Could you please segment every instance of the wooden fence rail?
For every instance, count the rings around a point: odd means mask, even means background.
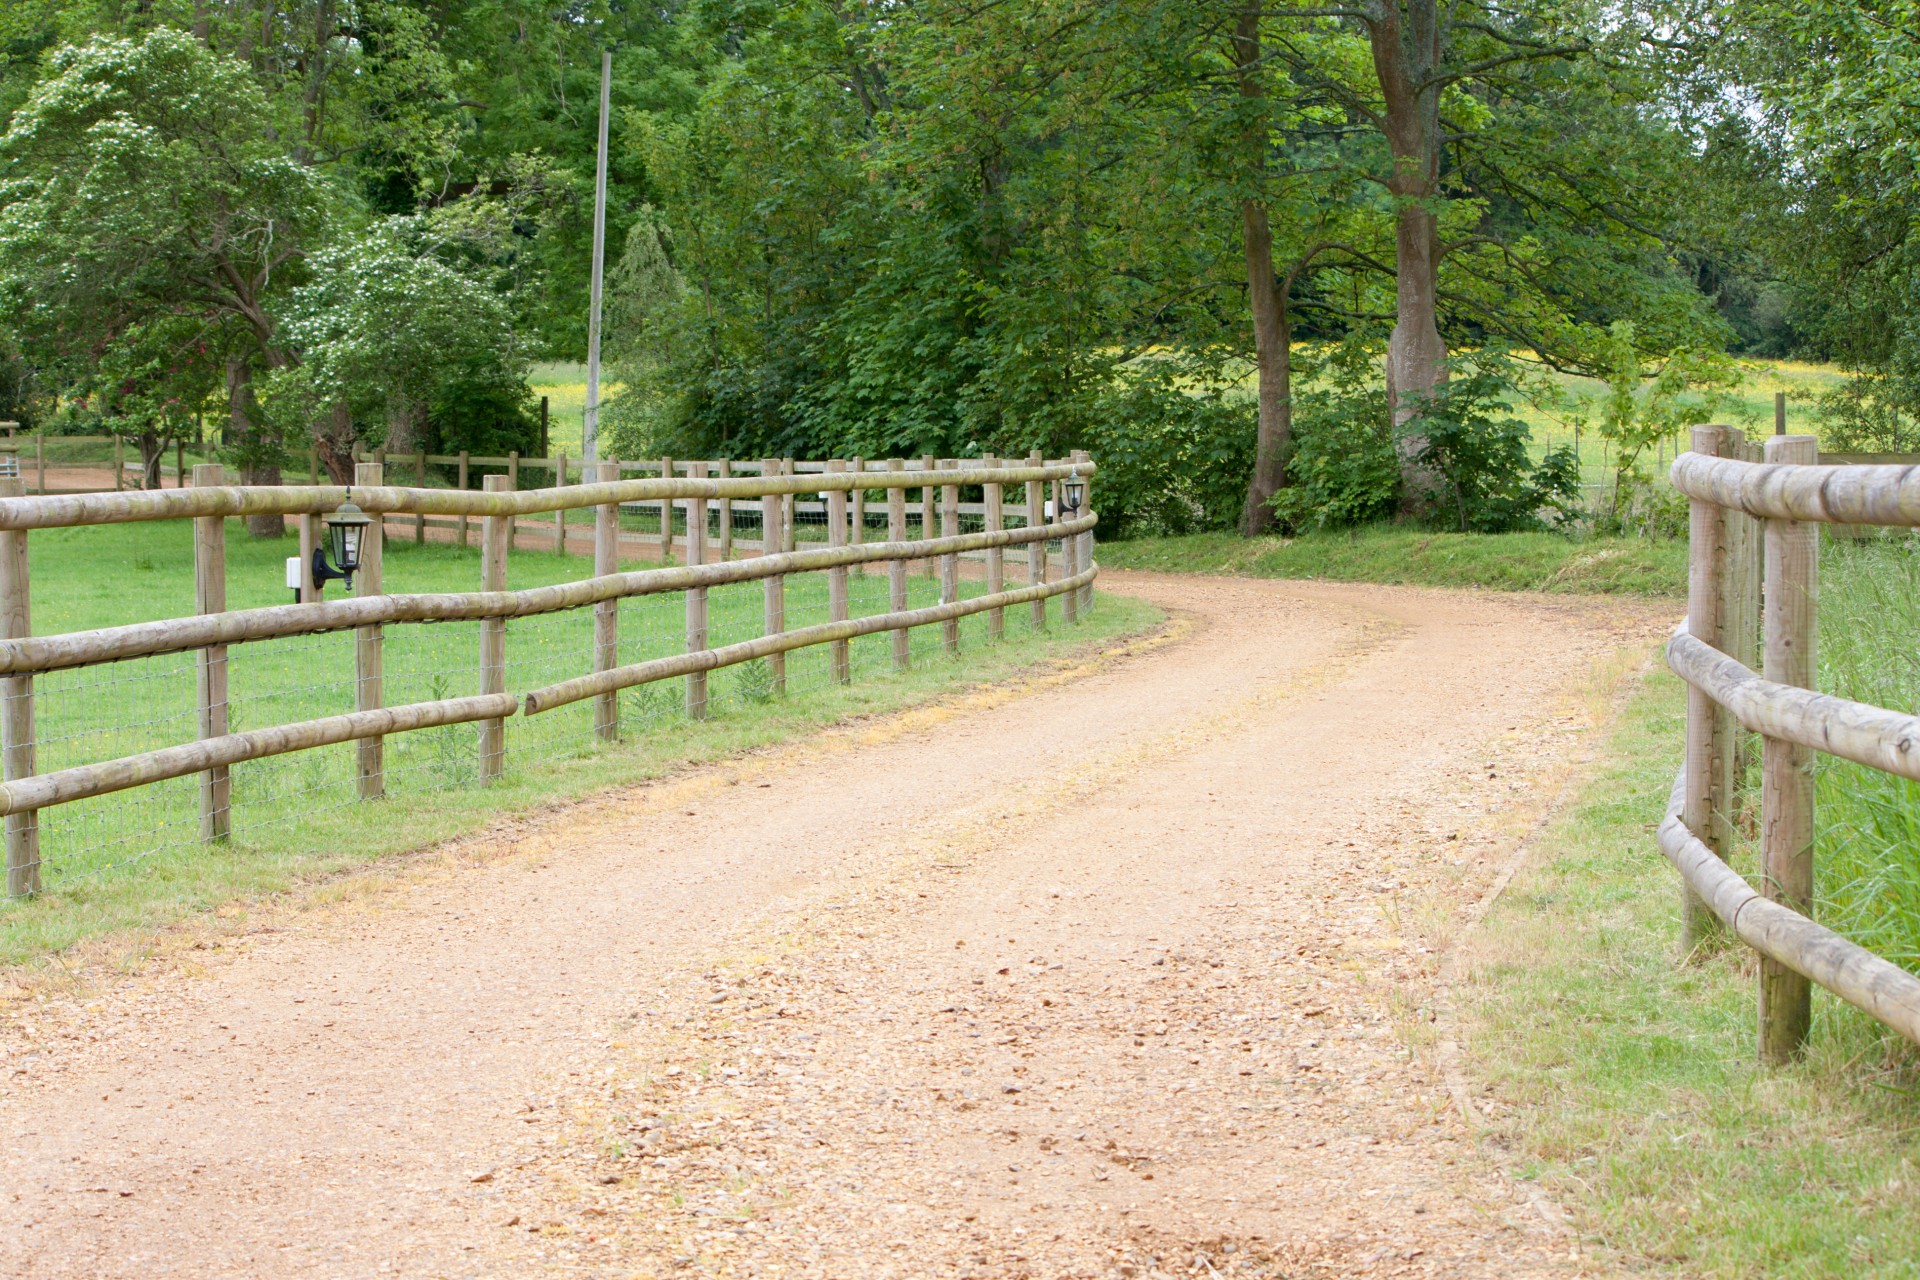
[[[354,741],[358,798],[371,801],[385,795],[384,737],[453,724],[478,724],[478,776],[485,782],[504,772],[507,719],[593,697],[595,737],[618,738],[619,690],[684,676],[688,716],[705,714],[707,671],[766,658],[782,692],[781,655],[810,645],[831,645],[834,682],[852,679],[844,645],[859,636],[939,624],[946,652],[958,652],[957,619],[1059,596],[1067,621],[1098,573],[1089,556],[1096,515],[1029,510],[1026,524],[960,533],[949,501],[944,536],[906,540],[905,492],[953,493],[959,485],[983,486],[997,515],[1005,483],[1029,494],[1073,476],[1087,482],[1096,467],[1083,456],[1063,464],[947,466],[934,478],[897,460],[869,470],[773,461],[760,468],[692,463],[688,477],[618,480],[619,464],[599,463],[591,480],[540,490],[514,491],[508,475],[488,475],[480,492],[389,485],[383,459],[358,464],[355,486],[224,486],[218,465],[196,467],[194,489],[28,497],[18,480],[0,480],[0,748],[10,897],[40,891],[39,810],[165,780],[199,774],[202,839],[229,836],[228,771],[233,764]],[[31,530],[167,519],[195,522],[196,615],[48,636],[32,636],[28,611],[28,544]],[[45,673],[181,652],[197,654],[199,740],[42,774],[34,769],[34,678]],[[303,577],[321,519],[348,499],[379,518],[366,531],[354,597],[324,602],[306,581],[298,603],[240,610],[225,608],[225,518],[272,512],[301,517]],[[350,630],[355,633],[354,712],[236,733],[226,727],[230,645]],[[382,707],[384,628],[392,624],[480,621],[480,694]],[[383,595],[381,538],[386,516],[480,518],[481,591]],[[517,591],[504,590],[511,524],[518,515],[593,511],[594,575],[577,581]],[[507,691],[507,620],[582,608],[594,610],[593,636],[578,657],[585,674],[520,695]],[[1034,549],[1028,583],[1009,589],[994,571],[983,595],[961,600],[954,571],[945,571],[939,605],[906,609],[904,570],[911,562],[953,564],[960,555],[997,552],[1022,545]],[[623,572],[617,566],[619,505],[647,501],[686,505],[685,565]],[[622,666],[618,662],[618,601],[682,591],[687,603],[685,653]],[[748,642],[709,647],[705,614],[708,589],[755,580],[767,585],[766,633]],[[781,585],[790,574],[829,574],[829,622],[787,630]],[[892,589],[886,613],[849,618],[846,574],[887,563]],[[826,544],[793,549],[794,494],[828,494]],[[733,501],[753,500],[768,523],[759,555],[740,560],[729,527]],[[887,490],[888,540],[867,542],[859,494]],[[1056,541],[1069,571],[1047,581],[1045,546]],[[709,545],[708,503],[720,520],[717,563]],[[909,650],[896,643],[892,665],[905,669]]]
[[[1920,778],[1920,718],[1815,692],[1819,525],[1920,526],[1920,465],[1823,465],[1814,437],[1777,435],[1766,440],[1762,455],[1733,428],[1695,427],[1691,449],[1672,463],[1672,482],[1691,501],[1689,617],[1667,646],[1667,664],[1688,684],[1687,751],[1658,840],[1683,877],[1685,946],[1690,950],[1722,923],[1760,954],[1759,1047],[1765,1061],[1783,1063],[1803,1052],[1810,1025],[1810,982],[1818,984],[1920,1044],[1920,978],[1814,922],[1814,752],[1824,752],[1899,776]],[[1740,727],[1761,734],[1760,864],[1757,889],[1728,866],[1742,765]],[[1764,668],[1757,674],[1749,664],[1757,647]]]

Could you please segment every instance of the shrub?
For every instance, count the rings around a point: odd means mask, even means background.
[[[1865,372],[1856,374],[1818,397],[1815,413],[1823,446],[1836,452],[1872,452],[1903,453],[1920,451],[1920,381],[1899,374]]]
[[[1427,470],[1435,481],[1435,508],[1462,532],[1513,532],[1547,527],[1542,512],[1553,512],[1562,520],[1571,514],[1579,493],[1578,462],[1569,448],[1556,449],[1536,467],[1528,456],[1529,432],[1525,424],[1506,414],[1515,383],[1498,357],[1475,360],[1428,394],[1400,431],[1413,463]]]
[[[1103,539],[1150,534],[1177,534],[1234,528],[1240,519],[1253,462],[1257,415],[1253,402],[1220,386],[1196,388],[1186,384],[1180,369],[1170,365],[1158,365],[1125,377],[1101,398],[1089,444],[1100,469],[1095,504],[1101,515]]]
[[[1279,525],[1291,532],[1359,525],[1391,516],[1397,504],[1401,479],[1384,385],[1379,376],[1379,352],[1352,340],[1334,349],[1318,367],[1308,364],[1296,371],[1296,389],[1293,420],[1294,449],[1287,465],[1288,485],[1276,495],[1273,504]]]

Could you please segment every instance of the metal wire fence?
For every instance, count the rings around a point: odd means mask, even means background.
[[[226,647],[225,734],[302,724],[375,706],[439,703],[483,693],[481,619],[380,626],[378,697],[365,699],[352,628],[268,638]],[[8,715],[8,782],[25,747],[35,775],[99,766],[207,739],[200,649],[35,672],[31,680],[0,678],[7,706],[30,702],[32,733],[23,741]],[[892,564],[882,561],[739,582],[628,595],[617,600],[617,665],[626,666],[768,637],[768,591],[779,592],[782,632],[897,612]],[[636,499],[618,505],[619,557],[689,564],[689,547],[704,543],[703,563],[889,541],[888,491],[877,486],[842,495],[800,491],[778,500],[775,527],[765,529],[761,500]],[[89,880],[138,868],[157,875],[203,848],[209,833],[208,773],[163,779],[34,810],[33,888],[72,891]],[[239,847],[365,803],[363,743],[348,740],[235,762],[216,826]],[[656,680],[617,691],[621,735],[629,739],[669,730],[692,715],[725,716],[816,693],[840,682],[834,644],[817,644],[695,676]],[[507,691],[529,691],[572,680],[595,669],[595,607],[584,605],[507,619],[503,684]],[[379,793],[394,798],[482,783],[478,725],[456,723],[385,735],[379,748]],[[509,564],[509,587],[590,579],[593,509],[521,518]],[[480,530],[468,528],[468,547],[409,562],[402,543],[424,526],[426,542],[459,542],[458,523],[441,514],[431,525],[388,514],[387,591],[473,590]],[[1047,516],[1027,511],[1021,484],[1010,484],[998,520],[990,520],[982,490],[910,489],[904,536],[921,541],[997,529],[1024,530]],[[604,751],[592,697],[505,721],[507,772]],[[987,550],[908,560],[904,607],[909,610],[980,599],[989,593]],[[907,659],[917,668],[991,642],[990,614],[984,611],[908,630]],[[846,680],[873,680],[896,670],[890,631],[843,640]],[[1058,597],[999,610],[1006,635],[1025,635],[1062,621]],[[1005,590],[1027,585],[1035,578],[1026,544],[998,551]],[[1043,578],[1058,584],[1075,563],[1066,539],[1040,543]],[[8,819],[10,888],[20,897],[18,843],[19,814]],[[705,638],[690,634],[689,593],[705,594]],[[108,624],[139,621],[105,603],[92,616]],[[148,526],[120,525],[76,534],[119,534]],[[55,584],[36,584],[36,603],[62,590]],[[710,464],[682,464],[673,473],[715,470]]]

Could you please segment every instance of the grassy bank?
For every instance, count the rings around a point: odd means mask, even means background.
[[[1101,543],[1097,554],[1102,567],[1179,572],[1573,593],[1685,597],[1686,549],[1684,542],[1625,538],[1600,538],[1577,541],[1550,534],[1463,535],[1378,526],[1340,533],[1246,539],[1230,534],[1207,534]]]
[[[1803,1066],[1767,1071],[1755,1063],[1755,966],[1746,948],[1732,945],[1688,966],[1677,964],[1679,880],[1655,847],[1653,832],[1681,755],[1685,697],[1678,681],[1661,670],[1634,697],[1600,766],[1569,813],[1553,828],[1467,949],[1465,996],[1469,1069],[1481,1079],[1496,1136],[1575,1215],[1582,1232],[1605,1249],[1657,1261],[1688,1277],[1912,1277],[1920,1274],[1920,1086],[1912,1050],[1851,1009],[1816,989],[1814,1042]],[[1821,857],[1832,858],[1834,834],[1826,828]]]
[[[198,840],[198,783],[192,776],[45,810],[41,822],[44,894],[34,902],[0,902],[0,964],[17,963],[103,933],[143,928],[474,829],[498,815],[806,733],[843,718],[897,709],[971,684],[992,681],[1155,624],[1158,613],[1131,599],[1105,596],[1085,623],[1052,632],[1034,633],[1025,608],[1009,612],[1006,643],[987,643],[985,614],[962,621],[962,658],[944,658],[937,626],[912,632],[913,672],[893,675],[887,635],[852,642],[853,685],[833,685],[824,647],[788,655],[786,697],[774,696],[765,663],[716,672],[710,678],[711,720],[693,725],[680,716],[680,681],[634,689],[621,698],[626,742],[610,747],[594,739],[589,702],[507,722],[507,776],[499,785],[476,786],[477,746],[470,724],[392,736],[384,746],[388,799],[368,805],[355,799],[356,748],[348,743],[234,766],[233,841],[213,849]],[[37,631],[49,633],[191,613],[190,529],[174,523],[54,531],[33,535],[33,608]],[[197,735],[194,654],[182,654],[46,675],[36,679],[40,770],[53,770],[189,740]],[[339,633],[235,646],[229,653],[231,726],[239,731],[348,711],[354,706],[353,634]],[[386,627],[384,697],[389,706],[477,692],[478,623]],[[592,646],[590,611],[579,610],[509,623],[507,688],[522,691],[587,670]],[[475,550],[389,542],[384,586],[395,592],[473,589],[480,571]],[[684,644],[684,599],[674,593],[621,602],[620,659],[626,663],[679,651]],[[281,563],[291,544],[250,540],[236,528],[229,533],[229,603],[236,608],[282,602]],[[750,582],[709,591],[709,638],[716,645],[760,634],[761,586]],[[508,585],[518,588],[587,576],[590,560],[533,552],[511,557]],[[792,628],[827,619],[824,578],[816,574],[789,578],[786,618]],[[887,609],[885,575],[850,575],[850,611],[857,616]],[[917,575],[908,581],[914,604],[931,603],[938,585]]]

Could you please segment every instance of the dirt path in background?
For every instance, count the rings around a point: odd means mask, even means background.
[[[1589,741],[1595,663],[1657,635],[1666,620],[1647,606],[1345,586],[1117,576],[1109,584],[1177,611],[1169,635],[1042,676],[498,828],[393,884],[271,907],[221,946],[73,996],[18,996],[2,1006],[0,1274],[24,1276],[806,1276],[815,1277],[1586,1275],[1597,1267],[1470,1139],[1431,1053],[1430,1006],[1441,951]]]

